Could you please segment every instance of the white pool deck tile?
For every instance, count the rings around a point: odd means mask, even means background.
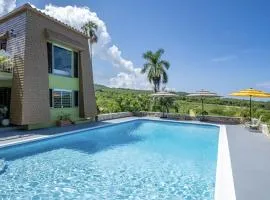
[[[226,125],[227,135],[227,142],[229,146],[229,150],[235,193],[237,200],[270,200],[270,188],[269,190],[270,182],[270,138],[262,134],[251,132],[239,125]],[[139,119],[136,117],[129,117],[120,119],[108,120],[103,122],[84,124],[73,126],[58,128],[52,128],[29,131],[14,130],[2,131],[0,130],[0,147],[9,144],[19,143],[26,140],[33,140],[41,138],[51,137],[53,135],[58,135],[63,133],[87,128],[98,127],[110,124]],[[159,119],[150,117],[145,119]]]

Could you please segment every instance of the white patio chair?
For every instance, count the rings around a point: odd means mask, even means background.
[[[250,121],[252,122],[247,122],[245,125],[245,127],[252,129],[254,129],[258,130],[261,124],[262,114],[259,118],[259,119],[254,118]]]

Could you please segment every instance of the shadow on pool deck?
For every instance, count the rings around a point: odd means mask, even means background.
[[[51,135],[77,130],[81,129],[94,127],[111,124],[110,122],[92,122],[90,123],[89,123],[74,125],[63,127],[57,127],[47,128],[35,130],[28,130],[30,131],[24,130],[20,130],[15,128],[15,127],[11,129],[1,129],[0,127],[0,145],[9,142],[17,141],[28,138],[28,137],[32,138],[33,137],[34,138],[42,136]]]
[[[250,132],[246,129],[240,126],[227,126],[227,130],[228,140],[231,158],[234,181],[236,196],[237,200],[270,200],[270,188],[269,190],[270,182],[270,138],[260,133]]]

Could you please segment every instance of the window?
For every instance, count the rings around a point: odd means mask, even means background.
[[[50,107],[55,108],[65,108],[78,107],[79,105],[79,92],[77,91],[64,90],[54,89],[56,90],[49,89],[50,101]]]
[[[48,42],[47,45],[48,66],[48,73],[51,73],[63,76],[74,77],[78,78],[79,62],[79,56],[80,56],[79,52],[76,52],[71,50]]]
[[[2,49],[6,51],[7,41],[6,39],[2,39],[4,40],[0,40],[0,50],[2,50]]]
[[[53,45],[53,73],[65,76],[72,76],[72,55],[72,51],[65,49],[64,48]]]
[[[64,90],[53,90],[52,95],[53,108],[69,108],[73,107],[72,94],[73,94],[72,91]]]

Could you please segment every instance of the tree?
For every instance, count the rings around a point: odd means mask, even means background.
[[[83,28],[81,28],[85,34],[89,37],[88,43],[90,50],[89,49],[90,53],[91,64],[92,66],[92,46],[93,44],[98,42],[98,37],[96,33],[96,32],[98,29],[98,25],[95,23],[91,21],[88,22],[81,27]]]
[[[155,93],[159,91],[161,83],[166,84],[168,81],[168,76],[166,70],[168,70],[170,66],[170,64],[168,61],[160,59],[162,58],[160,57],[164,54],[164,50],[163,49],[159,49],[159,50],[155,52],[149,51],[143,54],[143,58],[147,61],[144,65],[142,71],[141,69],[141,73],[147,73],[147,77],[150,83],[154,85],[154,91]]]
[[[3,50],[0,50],[0,64],[4,63],[9,59],[9,55]]]
[[[7,59],[7,58],[1,55],[0,56],[0,64],[4,63]]]

